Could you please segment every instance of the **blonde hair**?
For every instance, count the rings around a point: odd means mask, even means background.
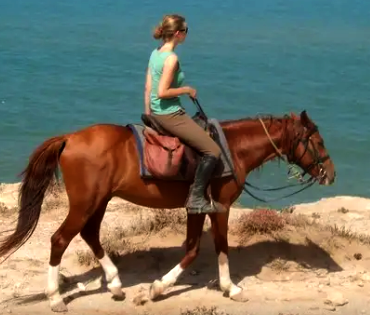
[[[153,32],[153,36],[156,40],[161,39],[165,41],[171,39],[177,31],[179,31],[184,30],[185,24],[185,19],[184,17],[177,14],[173,14],[169,15],[165,15],[160,23],[155,28]]]

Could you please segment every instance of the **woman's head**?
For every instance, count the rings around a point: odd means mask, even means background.
[[[175,40],[178,42],[182,42],[185,38],[188,31],[188,28],[184,17],[176,14],[170,15],[165,15],[159,25],[155,27],[153,34],[154,39],[161,39],[165,42]]]

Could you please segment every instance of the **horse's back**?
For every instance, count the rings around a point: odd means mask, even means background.
[[[132,131],[125,126],[116,124],[94,124],[66,135],[66,145],[63,151],[63,156],[68,159],[67,157],[75,158],[78,156],[83,156],[84,158],[93,157],[97,157],[111,154],[116,151],[122,152],[129,142],[134,142]]]

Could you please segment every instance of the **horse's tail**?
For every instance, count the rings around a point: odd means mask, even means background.
[[[19,192],[19,208],[18,219],[16,228],[11,235],[7,236],[0,244],[0,258],[9,253],[10,254],[6,258],[19,249],[32,235],[36,227],[39,220],[42,205],[45,193],[51,182],[57,170],[60,155],[66,143],[66,136],[57,136],[47,140],[35,149],[30,158],[28,165],[21,174],[23,177]]]

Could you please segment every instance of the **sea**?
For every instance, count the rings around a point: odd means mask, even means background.
[[[336,168],[337,176],[335,183],[329,187],[315,185],[302,192],[278,201],[262,203],[243,193],[239,201],[243,206],[262,207],[283,207],[339,195],[370,196],[370,173],[368,169],[370,158],[370,2],[357,0],[265,0],[261,1],[241,0],[184,1],[152,0],[131,1],[93,0],[88,1],[0,0],[0,182],[11,183],[20,181],[18,174],[22,171],[35,147],[51,136],[74,131],[95,123],[126,124],[139,121],[144,108],[143,91],[146,67],[150,53],[159,43],[152,38],[152,30],[165,14],[176,13],[185,15],[189,28],[187,39],[177,50],[188,84],[196,88],[200,102],[208,116],[221,120],[242,118],[263,114],[282,115],[305,110],[318,126]],[[288,179],[285,163],[270,162],[262,169],[249,175],[247,181],[261,188],[273,188],[296,182]],[[251,191],[261,198],[274,199],[296,191],[289,189],[275,192]],[[195,107],[188,98],[183,97],[183,105],[190,114],[195,113]]]

